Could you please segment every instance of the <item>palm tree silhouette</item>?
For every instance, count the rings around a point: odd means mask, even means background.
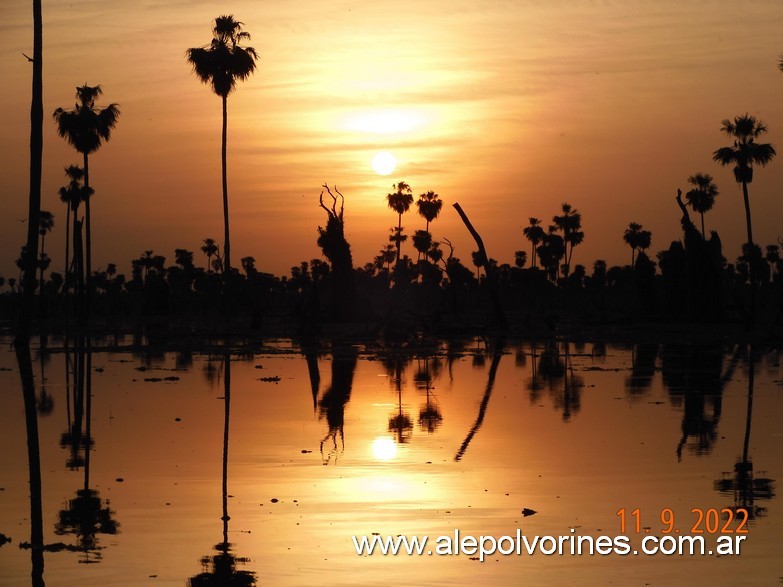
[[[399,264],[400,260],[401,243],[403,239],[402,230],[401,218],[404,213],[408,211],[413,201],[412,191],[409,185],[404,180],[392,185],[396,192],[387,194],[387,205],[398,214],[398,226],[396,229],[396,241],[391,241],[396,243],[397,250],[396,259],[396,263]]]
[[[37,256],[38,234],[38,218],[40,211],[43,144],[43,105],[42,8],[42,0],[33,0],[33,58],[28,60],[32,61],[32,90],[30,114],[30,174],[28,203],[27,250],[24,279],[23,299],[14,340],[15,343],[29,345],[30,329],[33,311],[35,282],[35,263]],[[40,576],[40,583],[43,584],[43,580]],[[34,575],[33,582],[37,584]]]
[[[584,239],[584,233],[581,229],[581,214],[568,203],[561,204],[562,216],[553,216],[553,222],[558,229],[562,231],[564,243],[567,248],[565,258],[564,277],[568,277],[569,269],[571,265],[571,258],[574,246],[581,244]]]
[[[635,253],[637,249],[645,250],[651,245],[651,232],[643,229],[642,225],[635,222],[631,222],[628,229],[624,231],[623,240],[632,248],[632,260],[631,267],[635,266]]]
[[[48,211],[41,210],[39,216],[39,233],[41,237],[40,241],[41,243],[39,259],[40,275],[40,287],[41,305],[43,308],[44,284],[44,259],[48,259],[45,252],[45,236],[51,231],[54,226],[54,215]]]
[[[430,190],[428,192],[420,194],[419,198],[416,203],[417,208],[419,215],[425,219],[426,223],[425,231],[429,232],[429,224],[439,216],[443,203],[438,194]]]
[[[713,208],[716,197],[719,193],[717,186],[713,182],[713,178],[710,174],[696,173],[688,178],[688,182],[695,187],[685,194],[686,199],[693,209],[701,215],[701,227],[702,237],[706,239],[704,224],[704,213],[709,211]]]
[[[104,141],[110,140],[112,129],[116,126],[120,111],[117,104],[113,103],[103,109],[95,108],[95,100],[103,93],[100,85],[92,87],[86,85],[76,88],[77,102],[72,110],[67,111],[58,107],[53,114],[58,130],[58,134],[83,155],[84,185],[86,196],[85,203],[85,267],[87,292],[83,318],[89,316],[90,310],[91,280],[91,227],[90,204],[91,194],[89,180],[89,154],[98,150]]]
[[[523,228],[523,233],[526,239],[531,242],[531,251],[532,267],[536,267],[536,251],[538,244],[544,240],[545,234],[544,228],[540,225],[541,220],[534,217],[529,217],[529,227]]]
[[[734,165],[733,173],[737,182],[742,184],[746,218],[747,242],[753,244],[751,213],[747,185],[753,181],[753,165],[766,166],[776,154],[775,148],[770,144],[755,142],[758,138],[768,130],[765,123],[746,113],[744,116],[736,116],[733,121],[726,119],[722,121],[721,131],[733,140],[733,145],[719,148],[713,154],[713,159],[724,166]]]
[[[227,143],[227,97],[235,89],[237,81],[244,81],[255,71],[258,55],[254,48],[241,46],[242,41],[250,40],[250,34],[242,30],[243,23],[235,20],[232,14],[216,17],[213,32],[213,38],[208,46],[187,49],[186,53],[188,62],[193,66],[193,71],[202,83],[210,84],[213,90],[222,100],[222,180],[224,231],[224,268],[226,273],[230,273],[230,240],[226,153]]]
[[[84,176],[84,170],[76,165],[71,165],[65,169],[65,174],[70,180],[67,186],[63,186],[58,190],[60,201],[66,204],[67,210],[65,255],[66,261],[65,290],[67,292],[73,272],[70,264],[71,234],[70,230],[71,218],[73,212],[74,238],[77,225],[77,216],[79,205],[82,201],[86,201],[93,191],[91,188],[86,188],[82,183]],[[77,265],[81,268],[81,262]]]

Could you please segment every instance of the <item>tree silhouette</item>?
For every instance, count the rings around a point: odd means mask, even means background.
[[[635,222],[631,222],[628,229],[624,232],[623,239],[632,249],[632,261],[631,266],[635,267],[635,254],[637,249],[644,250],[650,246],[651,242],[651,232],[643,229],[642,225]]]
[[[193,66],[193,71],[202,83],[210,84],[213,90],[222,99],[222,181],[224,232],[224,269],[226,273],[230,272],[230,239],[227,173],[227,97],[235,89],[237,81],[245,81],[256,69],[257,52],[251,47],[243,47],[241,43],[250,39],[250,34],[242,30],[243,23],[235,20],[232,14],[216,17],[211,43],[204,47],[190,48],[186,52],[188,62]]]
[[[336,197],[326,183],[323,187],[332,201],[331,206],[325,206],[324,201],[324,191],[319,195],[319,205],[327,212],[327,221],[325,229],[319,226],[317,243],[331,264],[333,278],[332,309],[335,318],[340,319],[348,318],[355,308],[355,286],[353,272],[353,262],[350,246],[345,237],[344,224],[344,197],[335,186]],[[339,195],[340,205],[337,209],[338,199]]]
[[[28,345],[33,309],[36,272],[36,261],[38,254],[38,235],[41,194],[42,161],[43,147],[43,83],[42,68],[43,64],[42,47],[42,0],[33,0],[33,59],[28,58],[33,65],[30,119],[30,163],[26,252],[23,294],[23,299],[15,336],[15,343]]]
[[[429,224],[437,218],[442,208],[443,203],[438,194],[430,190],[428,192],[420,194],[419,198],[416,203],[417,208],[419,215],[425,219],[426,223],[425,231],[429,231]]]
[[[566,247],[564,277],[568,278],[568,274],[571,264],[571,258],[574,246],[581,244],[584,239],[584,233],[581,229],[581,214],[568,203],[563,203],[561,207],[562,211],[562,215],[553,217],[553,221],[555,225],[563,234],[563,240]]]
[[[111,132],[117,123],[120,112],[117,104],[113,103],[103,109],[95,108],[95,101],[103,93],[100,85],[92,87],[86,85],[76,88],[77,102],[72,110],[67,111],[62,108],[56,109],[53,115],[58,128],[58,134],[83,155],[84,184],[86,196],[85,203],[85,259],[86,293],[83,319],[90,314],[91,276],[91,225],[90,204],[91,194],[89,180],[89,155],[98,150],[104,141],[110,140]]]
[[[536,267],[536,251],[538,246],[544,239],[546,234],[543,227],[540,224],[541,220],[534,217],[529,217],[529,227],[523,228],[523,233],[526,239],[531,242],[531,251],[532,267]]]
[[[704,225],[704,213],[710,211],[714,205],[716,196],[719,194],[717,186],[713,182],[713,178],[710,174],[696,173],[688,178],[688,182],[695,187],[685,194],[688,204],[697,212],[701,215],[701,227],[702,237],[706,239],[706,235]]]
[[[395,192],[387,194],[387,205],[398,214],[398,226],[396,229],[396,240],[391,242],[396,242],[397,252],[396,259],[396,263],[399,264],[400,260],[401,243],[403,240],[401,218],[404,213],[408,211],[413,201],[412,191],[409,185],[404,180],[392,185]]]
[[[70,180],[67,186],[60,187],[58,191],[61,202],[65,203],[67,207],[66,236],[66,247],[65,251],[66,265],[65,288],[67,293],[75,269],[71,267],[70,251],[73,245],[75,254],[75,245],[77,225],[77,216],[80,203],[87,200],[94,190],[83,185],[84,170],[76,165],[71,165],[65,169],[65,174]],[[78,296],[83,283],[83,274],[78,274],[75,289]],[[74,255],[74,265],[80,269],[84,267],[81,260],[77,261]],[[71,212],[73,216],[73,236],[71,232]]]
[[[51,231],[54,226],[54,215],[48,211],[41,210],[39,214],[39,226],[40,242],[41,242],[39,259],[40,277],[40,290],[41,306],[43,309],[44,297],[44,270],[49,266],[49,259],[45,252],[45,236]]]
[[[747,185],[753,181],[753,165],[766,166],[777,153],[771,144],[759,143],[755,141],[768,130],[766,124],[747,113],[743,116],[736,116],[733,121],[727,119],[723,120],[721,129],[733,142],[732,146],[721,147],[713,153],[713,159],[724,166],[734,165],[733,171],[736,181],[742,185],[746,219],[747,243],[753,243],[751,214]]]
[[[519,250],[515,252],[515,266],[520,269],[524,267],[527,261],[527,254],[525,251]]]

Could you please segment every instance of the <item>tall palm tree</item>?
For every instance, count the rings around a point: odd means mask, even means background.
[[[534,217],[529,217],[529,226],[524,228],[523,231],[525,238],[531,242],[531,252],[532,266],[536,268],[536,249],[539,243],[542,242],[545,236],[545,232],[541,224],[541,220]]]
[[[686,193],[686,199],[693,209],[701,215],[702,238],[706,238],[704,223],[704,213],[709,211],[713,208],[716,197],[719,193],[717,186],[713,182],[713,178],[710,174],[696,173],[688,178],[688,182],[695,187]]]
[[[35,282],[41,190],[43,143],[43,106],[42,5],[41,0],[33,0],[33,36],[32,83],[30,117],[30,156],[28,210],[27,255],[25,266],[23,298],[15,339],[18,353],[29,352],[29,342],[34,300]],[[41,553],[40,561],[42,569],[43,558]],[[36,543],[34,534],[32,543]]]
[[[399,265],[400,259],[401,243],[403,240],[401,220],[402,214],[408,211],[413,201],[412,191],[409,185],[404,180],[392,185],[396,192],[387,194],[387,205],[398,214],[398,226],[396,229],[396,244],[397,250],[396,257],[396,261]]]
[[[83,184],[88,196],[85,200],[85,250],[86,298],[85,314],[89,315],[91,288],[91,230],[90,199],[91,194],[89,180],[89,155],[99,149],[104,141],[110,140],[112,131],[116,125],[120,114],[119,106],[113,102],[103,109],[95,108],[95,100],[102,95],[101,85],[91,87],[86,85],[76,88],[77,101],[73,110],[56,109],[53,114],[58,130],[58,134],[83,155]]]
[[[216,17],[213,32],[213,38],[208,46],[187,49],[186,54],[188,62],[193,66],[193,71],[202,83],[211,85],[212,89],[222,99],[222,182],[224,229],[224,270],[230,273],[230,239],[227,176],[227,97],[235,89],[237,81],[244,81],[255,71],[258,55],[254,48],[241,46],[242,41],[250,40],[250,34],[242,30],[243,23],[235,20],[232,14]]]
[[[741,116],[736,116],[733,121],[726,119],[722,121],[721,131],[733,140],[733,145],[719,148],[713,154],[713,159],[724,166],[735,165],[733,170],[736,182],[742,184],[746,218],[747,242],[753,244],[751,215],[747,185],[753,181],[753,165],[766,166],[776,154],[775,148],[771,144],[755,142],[758,138],[768,130],[766,124],[748,114]]]
[[[81,295],[81,289],[84,282],[82,258],[77,259],[77,236],[76,231],[80,229],[81,225],[78,220],[78,210],[81,202],[85,202],[94,192],[91,188],[83,186],[84,170],[76,165],[71,165],[65,169],[66,175],[70,180],[67,186],[61,187],[59,191],[60,200],[68,205],[68,216],[66,226],[66,271],[64,288],[66,293],[76,270],[76,284],[74,288],[78,295]],[[73,261],[75,268],[72,272],[70,254],[71,247],[73,247],[74,255]],[[71,212],[73,216],[73,234],[71,234]]]

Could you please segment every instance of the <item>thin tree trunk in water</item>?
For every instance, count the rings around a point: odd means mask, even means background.
[[[17,341],[15,350],[22,384],[22,389],[24,400],[28,455],[29,481],[30,486],[31,564],[32,564],[31,577],[33,587],[43,586],[44,557],[41,472],[38,427],[32,362],[30,354],[29,343]]]
[[[86,444],[85,453],[84,487],[85,493],[89,488],[90,463],[91,443],[91,399],[92,393],[91,389],[92,369],[92,350],[87,348],[85,353],[86,355],[86,364],[84,377],[86,382],[85,389],[86,416],[85,427]],[[88,335],[86,343],[89,348],[90,342]]]
[[[38,232],[40,221],[41,184],[42,166],[43,136],[42,31],[42,0],[33,0],[33,65],[31,106],[30,115],[30,176],[28,206],[26,259],[24,263],[23,290],[22,303],[14,342],[25,344],[29,343],[33,309],[36,271],[36,262],[38,255]]]
[[[88,195],[85,201],[85,260],[84,281],[85,287],[83,305],[82,309],[83,313],[80,317],[83,323],[89,318],[91,306],[91,228],[90,202],[91,198]],[[84,185],[86,194],[89,194],[89,179],[88,156],[85,152],[84,157]]]
[[[230,366],[230,353],[226,353],[224,357],[224,403],[225,407],[224,418],[223,457],[222,482],[222,502],[223,514],[222,518],[223,524],[223,543],[228,545],[228,523],[229,519],[228,510],[228,490],[227,486],[228,472],[229,421],[230,409],[230,388],[231,384],[230,379],[231,375]]]
[[[223,204],[224,226],[224,282],[231,269],[230,256],[230,240],[229,217],[228,191],[227,184],[227,96],[223,95],[222,98],[223,111],[222,116],[222,182]]]
[[[748,389],[748,397],[746,419],[746,427],[743,445],[742,463],[748,463],[749,443],[751,429],[752,413],[755,369],[755,359],[752,346],[750,347],[749,366]]]
[[[495,316],[501,329],[507,329],[507,320],[500,301],[497,289],[496,276],[495,271],[489,266],[488,259],[484,246],[483,241],[478,233],[472,225],[467,216],[458,203],[454,203],[453,205],[476,242],[483,263],[491,297]]]

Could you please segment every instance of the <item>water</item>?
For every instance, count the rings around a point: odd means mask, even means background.
[[[673,584],[767,585],[779,582],[783,514],[775,493],[783,472],[779,416],[783,411],[779,354],[755,347],[751,365],[747,347],[722,346],[506,343],[472,340],[397,349],[358,345],[302,351],[286,340],[258,348],[195,348],[186,352],[130,351],[120,346],[84,354],[85,375],[80,386],[73,340],[49,339],[46,350],[33,350],[41,479],[45,585],[246,585],[489,584]],[[591,555],[553,554],[469,555],[356,555],[351,536],[429,536],[431,550],[438,536],[542,536],[621,536],[621,507],[632,546],[639,551],[643,537],[688,534],[716,521],[690,510],[721,510],[742,505],[751,515],[739,556]],[[0,548],[0,585],[34,585],[31,549],[19,547],[31,537],[31,507],[24,397],[13,351],[0,353],[0,431],[0,533],[12,539]],[[702,534],[709,549],[715,546],[719,530]],[[734,545],[736,522],[725,533]]]

